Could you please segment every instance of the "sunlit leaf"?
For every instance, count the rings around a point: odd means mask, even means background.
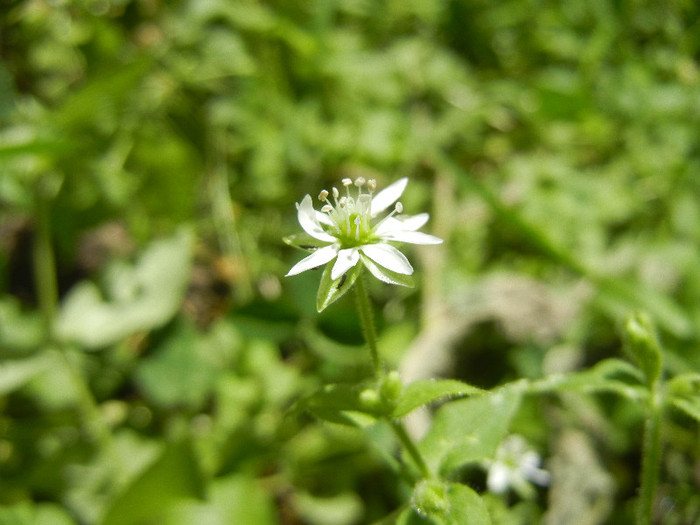
[[[456,399],[467,396],[480,394],[485,391],[460,381],[447,379],[441,380],[426,379],[415,381],[407,386],[399,400],[393,414],[394,417],[399,418],[404,416],[413,410],[423,405],[445,399]]]
[[[520,403],[522,394],[520,389],[512,387],[502,389],[477,397],[457,400],[447,403],[438,409],[432,425],[425,438],[420,442],[419,447],[430,467],[444,473],[449,473],[468,463],[491,457],[507,432],[511,421]]]

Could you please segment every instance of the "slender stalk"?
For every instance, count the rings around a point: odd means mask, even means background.
[[[34,276],[37,296],[40,310],[44,324],[45,335],[46,341],[54,342],[54,324],[56,316],[58,300],[58,288],[55,267],[55,257],[51,239],[49,203],[43,195],[36,195],[35,212],[37,222],[32,255]]]
[[[56,271],[55,256],[52,240],[50,218],[50,200],[42,194],[42,188],[37,188],[35,198],[35,214],[37,222],[32,255],[33,271],[38,302],[44,325],[44,338],[48,347],[56,347],[65,364],[65,368],[78,392],[78,408],[83,426],[88,436],[98,442],[104,447],[109,447],[111,440],[111,435],[103,420],[97,403],[91,391],[76,364],[69,354],[67,349],[57,340],[55,332],[55,323],[58,310],[58,288]]]
[[[373,368],[376,376],[380,378],[382,370],[378,352],[376,331],[369,298],[362,273],[355,281],[355,293],[358,312],[364,336],[369,348]]]
[[[420,471],[423,478],[432,478],[433,476],[425,461],[417,447],[407,432],[402,422],[397,420],[392,420],[390,423],[393,431]]]
[[[375,375],[378,379],[382,376],[383,372],[379,358],[377,343],[377,338],[371,306],[362,273],[355,282],[355,291],[357,307],[364,336],[369,348]],[[398,420],[389,419],[390,426],[402,446],[410,456],[424,478],[428,478],[433,477],[425,461],[417,447],[407,432],[402,422]]]
[[[655,495],[659,477],[661,453],[661,421],[663,404],[658,389],[658,381],[652,385],[652,390],[649,403],[648,414],[644,429],[642,460],[641,485],[637,511],[637,525],[647,525],[653,523],[653,512]]]

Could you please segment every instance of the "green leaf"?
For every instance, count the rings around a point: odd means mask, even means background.
[[[405,286],[406,287],[413,288],[415,285],[413,278],[409,275],[400,274],[378,265],[369,258],[362,254],[361,257],[362,262],[375,277],[388,284]]]
[[[644,375],[638,368],[626,361],[619,359],[609,358],[598,363],[588,370],[564,375],[552,375],[540,381],[533,382],[528,388],[529,392],[537,393],[563,391],[575,391],[589,393],[601,393],[605,392],[614,393],[634,401],[644,400],[648,395],[648,389],[642,385],[644,380]]]
[[[345,274],[334,280],[331,278],[332,262],[326,265],[319,286],[316,303],[317,309],[319,313],[336,301],[351,289],[362,269],[360,264],[355,265]]]
[[[159,458],[112,502],[100,525],[141,525],[145,523],[164,523],[164,517],[176,506],[185,502],[200,499],[203,491],[201,480],[192,451],[188,443],[184,442],[170,445]]]
[[[214,389],[221,372],[220,364],[212,353],[211,342],[196,332],[192,327],[184,326],[179,328],[150,356],[139,362],[135,375],[137,383],[148,399],[160,407],[169,408],[186,407],[195,409],[200,408]]]
[[[76,523],[67,511],[57,504],[51,503],[31,503],[27,501],[8,506],[0,506],[0,524],[7,525],[73,525]]]
[[[57,331],[64,340],[72,341],[90,349],[100,348],[117,342],[135,332],[151,330],[165,324],[179,309],[188,284],[190,272],[192,234],[187,230],[182,230],[173,237],[155,242],[143,253],[134,266],[124,265],[113,265],[107,276],[108,283],[105,298],[94,283],[88,282],[80,283],[70,291],[63,304],[57,320]]]
[[[700,374],[694,373],[687,373],[676,376],[668,382],[669,403],[689,416],[700,422]]]
[[[53,360],[46,354],[39,354],[39,355],[24,359],[0,362],[0,396],[7,394],[19,388],[36,376],[52,366]]]
[[[508,430],[511,420],[519,406],[523,391],[515,384],[478,397],[459,400],[445,404],[437,411],[431,429],[418,446],[430,468],[448,474],[468,463],[491,457]]]
[[[635,313],[628,317],[625,326],[625,349],[643,371],[646,377],[647,383],[651,385],[659,379],[662,369],[662,362],[660,345],[650,318],[646,315],[642,313]]]
[[[237,473],[227,477],[214,480],[211,484],[205,501],[188,501],[177,504],[166,513],[158,522],[164,525],[190,525],[195,524],[218,525],[243,524],[266,525],[275,525],[279,522],[276,518],[274,503],[271,498],[264,490],[259,482],[246,473]]]
[[[443,380],[426,379],[416,381],[408,385],[403,392],[393,413],[393,417],[400,418],[404,416],[420,406],[446,398],[457,398],[485,393],[484,391],[478,388],[456,380],[445,379]]]

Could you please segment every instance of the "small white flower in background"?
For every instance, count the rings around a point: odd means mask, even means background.
[[[416,231],[427,222],[429,216],[426,212],[412,216],[402,216],[403,206],[398,200],[407,186],[408,178],[402,178],[375,194],[376,182],[359,177],[353,181],[347,178],[342,180],[343,189],[332,188],[331,192],[324,190],[318,196],[321,206],[320,211],[314,209],[311,197],[307,194],[297,206],[299,223],[306,233],[285,238],[286,243],[313,252],[292,267],[286,276],[291,276],[327,265],[324,276],[328,286],[324,287],[324,277],[319,292],[319,310],[336,300],[353,283],[362,267],[366,267],[375,277],[389,284],[412,286],[411,276],[413,269],[407,258],[391,243],[398,242],[426,245],[443,243],[442,238]],[[393,204],[393,209],[383,217],[378,217]]]
[[[497,451],[494,459],[486,462],[488,470],[487,483],[489,491],[496,493],[503,493],[512,488],[523,498],[530,498],[535,494],[531,483],[545,487],[549,484],[551,476],[547,471],[540,468],[541,462],[540,456],[530,448],[524,438],[518,435],[512,435],[503,440]]]

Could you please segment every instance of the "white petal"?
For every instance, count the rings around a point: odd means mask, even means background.
[[[334,226],[335,224],[332,219],[328,216],[328,214],[322,212],[316,211],[316,217],[319,223],[328,225],[329,226]]]
[[[494,493],[504,493],[509,487],[510,472],[507,467],[500,463],[494,463],[488,471],[487,484],[489,490]]]
[[[391,217],[402,225],[402,229],[415,231],[425,225],[429,219],[429,213],[421,213],[416,215],[410,216],[399,215],[396,217]]]
[[[318,211],[314,210],[311,198],[308,194],[303,199],[298,208],[298,219],[301,226],[309,235],[319,240],[327,242],[334,242],[337,240],[329,234],[325,232],[319,222],[317,215]]]
[[[442,243],[443,239],[437,237],[426,233],[411,231],[392,231],[381,235],[382,240],[386,240],[423,245],[433,245]]]
[[[372,260],[367,257],[362,257],[363,265],[378,279],[388,284],[398,285],[403,284],[394,280],[389,276],[382,272],[378,266]]]
[[[379,243],[360,246],[360,250],[366,255],[378,264],[394,272],[410,276],[413,272],[413,268],[408,260],[399,250],[388,244]]]
[[[329,245],[331,246],[326,246],[316,251],[299,262],[290,269],[286,276],[291,276],[320,266],[334,259],[338,252],[338,248],[337,245]]]
[[[337,259],[331,271],[331,279],[334,280],[338,278],[351,268],[357,264],[360,256],[357,248],[351,248],[347,249],[339,250]]]
[[[408,178],[402,178],[387,187],[379,192],[372,198],[371,207],[371,216],[373,217],[386,209],[399,199],[406,187],[408,182]]]

